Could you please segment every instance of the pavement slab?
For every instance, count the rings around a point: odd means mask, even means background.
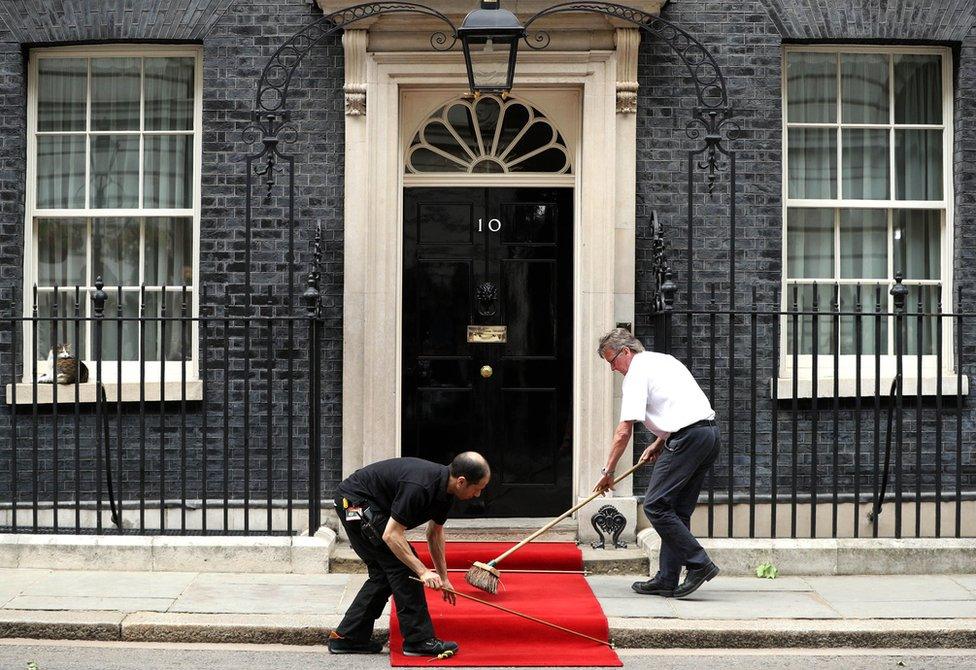
[[[40,579],[51,573],[47,570],[33,569],[2,568],[0,571],[0,608],[15,597],[22,594],[25,590]]]
[[[123,612],[146,611],[166,611],[173,603],[173,598],[122,597],[102,596],[78,596],[74,595],[60,596],[45,596],[23,595],[8,601],[3,609],[64,611],[81,610],[107,610]]]
[[[132,572],[54,571],[42,576],[24,587],[22,594],[34,596],[104,596],[110,593],[113,597],[136,598],[177,598],[197,576],[196,573],[162,572]]]
[[[685,599],[669,599],[678,617],[695,620],[720,619],[739,619],[746,620],[776,618],[799,618],[803,619],[824,618],[838,618],[838,613],[812,593],[782,592],[736,592],[703,587]]]
[[[949,576],[933,575],[890,575],[886,576],[856,576],[810,577],[806,580],[821,596],[831,603],[851,602],[957,600],[974,600],[974,594]]]
[[[846,618],[873,619],[951,619],[976,618],[976,600],[898,601],[880,601],[875,600],[860,602],[834,602],[831,606]]]
[[[340,585],[296,584],[201,584],[193,583],[186,590],[169,608],[170,612],[229,613],[305,614],[336,614],[338,605],[346,588]]]

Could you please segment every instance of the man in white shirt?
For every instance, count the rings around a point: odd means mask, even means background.
[[[659,571],[652,580],[633,583],[633,589],[642,594],[681,597],[687,596],[718,574],[719,570],[690,531],[690,521],[706,474],[719,453],[720,439],[714,412],[707,398],[687,368],[671,355],[645,351],[641,343],[626,329],[616,328],[602,338],[598,347],[598,354],[608,362],[612,370],[624,374],[621,418],[615,432],[606,466],[594,490],[604,492],[611,488],[617,463],[627,448],[633,432],[633,422],[641,421],[657,438],[642,454],[638,461],[655,463],[644,501],[645,513],[661,539]],[[678,581],[682,567],[687,567],[686,579],[679,585]]]

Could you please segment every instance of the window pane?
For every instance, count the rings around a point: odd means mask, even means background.
[[[788,166],[789,198],[836,198],[836,131],[832,129],[792,128],[788,132]]]
[[[894,59],[895,79],[895,122],[909,124],[943,124],[942,108],[942,84],[941,57],[937,55],[896,55]]]
[[[138,207],[139,149],[139,137],[135,135],[107,135],[91,137],[91,197],[90,206],[94,208],[131,208]]]
[[[78,294],[78,347],[75,346],[75,321],[58,321],[56,327],[52,327],[55,321],[48,319],[37,321],[37,343],[36,354],[38,360],[46,360],[52,348],[52,333],[57,344],[68,344],[70,354],[80,351],[83,358],[86,354],[85,324],[87,292],[83,290]],[[58,316],[75,317],[75,290],[71,289],[58,291]],[[38,317],[50,317],[54,315],[54,291],[38,291]],[[38,365],[38,376],[48,371],[47,366]],[[73,393],[73,391],[64,392],[59,389],[59,395],[64,397],[65,393]]]
[[[909,355],[917,355],[919,351],[918,335],[921,331],[922,345],[921,354],[926,355],[932,355],[936,353],[936,340],[937,318],[933,315],[937,313],[940,290],[940,286],[916,286],[908,285],[909,292],[906,301],[906,315],[905,320],[906,330],[905,353]]]
[[[36,207],[41,208],[83,208],[85,204],[84,180],[85,176],[85,136],[39,136],[37,143],[37,176]]]
[[[896,198],[903,200],[939,200],[943,198],[942,181],[942,130],[906,130],[896,129]]]
[[[878,351],[882,354],[887,354],[887,335],[888,317],[884,315],[877,315],[875,311],[880,302],[882,313],[887,311],[887,285],[882,286],[880,296],[876,285],[866,284],[859,286],[840,286],[840,308],[842,312],[855,312],[859,304],[862,315],[859,324],[861,345],[859,353],[863,355],[872,355]],[[858,331],[857,316],[852,315],[840,317],[841,354],[857,354],[856,337]],[[870,390],[868,386],[862,385],[863,390]]]
[[[41,58],[38,62],[38,120],[37,131],[84,131],[86,127],[87,58]]]
[[[145,91],[145,130],[191,130],[193,126],[194,92],[194,69],[195,63],[193,58],[146,58],[144,63]]]
[[[139,349],[138,322],[131,320],[118,320],[118,309],[117,290],[110,290],[107,286],[106,291],[108,295],[105,305],[102,326],[102,361],[119,361],[118,349],[121,335],[122,361],[137,361]],[[123,317],[139,317],[139,291],[123,291],[122,312]],[[115,376],[107,376],[104,381],[111,382],[115,380]]]
[[[37,281],[39,286],[86,286],[86,255],[87,221],[81,217],[69,219],[38,219],[37,224],[37,246],[38,272]]]
[[[836,72],[837,56],[832,54],[790,52],[787,56],[788,122],[836,122]]]
[[[833,262],[834,238],[833,232],[834,211],[830,209],[808,209],[790,208],[788,212],[788,227],[787,231],[788,249],[787,265],[789,278],[833,278]]]
[[[138,130],[140,126],[140,58],[94,58],[91,62],[92,79],[91,84],[92,95],[91,128],[96,131],[117,130]]]
[[[192,285],[193,280],[192,265],[192,218],[147,218],[145,224],[146,230],[145,257],[145,283],[150,286],[171,286]]]
[[[135,286],[139,284],[139,219],[116,219],[93,219],[93,279],[100,275],[106,287],[121,286]]]
[[[939,279],[941,259],[941,212],[937,210],[899,210],[894,212],[893,238],[894,260],[894,272],[902,272],[905,279]]]
[[[887,278],[887,211],[870,209],[841,209],[840,228],[840,277],[845,278]]]
[[[192,151],[193,137],[189,135],[169,135],[165,136],[146,136],[144,151],[144,187],[143,206],[149,208],[190,208],[192,195],[193,156]]]
[[[888,56],[881,54],[841,54],[842,95],[842,119],[844,123],[889,123],[888,66]]]
[[[165,301],[165,324],[160,320],[146,321],[145,340],[146,344],[145,353],[147,360],[161,360],[161,352],[165,350],[165,360],[180,360],[181,346],[181,322],[168,319],[181,317],[182,291],[174,292],[167,291]],[[146,292],[146,316],[157,317],[163,316],[162,307],[162,300],[159,292]],[[191,325],[187,319],[185,329],[185,351],[187,360],[191,359]],[[189,318],[192,302],[191,293],[186,291],[186,314]]]
[[[793,354],[793,338],[794,318],[798,326],[799,352],[802,356],[813,354],[813,335],[815,330],[819,334],[817,342],[817,356],[833,354],[832,337],[833,322],[830,314],[833,307],[835,286],[831,284],[821,284],[816,287],[818,302],[816,310],[823,313],[816,316],[816,327],[814,323],[815,318],[812,314],[793,316],[787,316],[787,354]],[[800,312],[813,311],[814,286],[810,285],[788,286],[787,303],[788,310]]]
[[[889,131],[870,129],[843,129],[842,134],[843,140],[842,197],[848,199],[887,199],[889,195]]]

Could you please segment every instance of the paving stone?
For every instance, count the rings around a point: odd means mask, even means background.
[[[234,584],[231,589],[225,584],[192,584],[181,597],[175,601],[169,611],[180,612],[212,613],[217,612],[232,613],[335,614],[345,588],[334,585],[254,584]]]
[[[976,618],[976,599],[971,600],[885,601],[876,600],[859,602],[834,602],[831,606],[846,618],[869,619],[955,619]]]
[[[607,617],[622,617],[626,618],[633,617],[675,618],[677,614],[670,604],[670,599],[657,596],[638,596],[634,593],[635,597],[625,598],[600,598],[599,602],[604,612]]]
[[[26,589],[50,572],[46,570],[6,568],[0,570],[0,608],[10,600],[15,597],[22,594]]]
[[[93,596],[29,596],[17,596],[5,604],[3,609],[38,610],[87,610],[91,611],[108,610],[123,612],[152,611],[165,612],[171,605],[174,599],[168,598],[152,598]]]
[[[779,592],[737,592],[712,589],[707,584],[686,599],[672,599],[670,603],[679,617],[687,619],[743,619],[748,620],[770,618],[836,618],[840,615],[811,593]]]
[[[887,575],[885,576],[861,576],[811,577],[807,578],[808,583],[829,603],[884,601],[957,600],[974,600],[973,593],[948,576],[930,575]]]
[[[130,598],[177,598],[194,579],[196,573],[142,572],[55,571],[33,582],[24,589],[24,595],[41,596],[78,596],[95,597],[109,594],[113,597]]]

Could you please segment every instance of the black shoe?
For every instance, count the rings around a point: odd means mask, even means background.
[[[674,591],[673,587],[668,586],[654,578],[646,581],[640,581],[632,583],[632,589],[639,594],[648,595],[654,595],[666,597],[672,597]]]
[[[383,645],[377,642],[370,640],[361,641],[342,637],[333,632],[328,640],[328,648],[330,653],[335,654],[377,654],[382,652]]]
[[[714,563],[710,562],[703,567],[695,569],[689,569],[686,574],[685,580],[674,590],[673,597],[678,598],[682,598],[691,594],[706,582],[712,579],[719,574],[720,570]]]
[[[404,642],[402,649],[404,656],[425,656],[436,657],[450,651],[452,655],[457,653],[459,646],[456,642],[439,640],[436,636],[421,642]]]

